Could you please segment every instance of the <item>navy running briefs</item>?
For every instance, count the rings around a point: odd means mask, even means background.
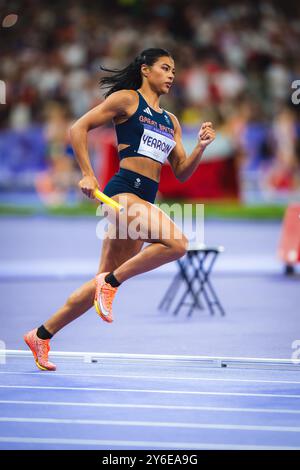
[[[110,197],[122,193],[132,193],[136,195],[142,199],[154,204],[155,199],[158,189],[159,183],[152,179],[128,169],[120,168],[118,172],[112,177],[105,187],[102,192]]]

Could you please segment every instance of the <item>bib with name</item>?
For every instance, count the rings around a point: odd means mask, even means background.
[[[137,152],[144,155],[156,160],[161,163],[164,163],[176,144],[176,142],[172,139],[170,134],[158,129],[154,126],[144,124],[144,129]]]

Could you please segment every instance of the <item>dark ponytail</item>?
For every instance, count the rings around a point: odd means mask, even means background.
[[[125,69],[115,70],[110,69],[100,66],[101,70],[112,73],[114,75],[100,78],[100,87],[109,88],[107,92],[104,95],[106,99],[113,92],[124,89],[138,89],[142,84],[141,65],[144,64],[151,66],[156,62],[158,58],[166,56],[172,57],[170,53],[167,50],[158,48],[150,48],[142,51]]]

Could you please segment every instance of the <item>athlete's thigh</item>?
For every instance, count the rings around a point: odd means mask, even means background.
[[[98,269],[98,273],[103,272],[112,271],[118,267],[126,261],[137,254],[141,249],[143,245],[144,241],[140,239],[136,240],[128,238],[124,238],[120,239],[118,232],[116,234],[113,224],[109,223],[108,226],[107,232],[104,238],[102,246],[102,250]]]
[[[187,240],[181,229],[175,224],[169,216],[156,206],[130,193],[113,196],[113,198],[120,203],[126,202],[127,210],[125,215],[118,216],[115,220],[120,229],[120,232],[129,239],[144,240],[142,241],[150,243],[157,242],[162,242],[166,245],[173,245],[175,240],[179,240],[187,245]]]

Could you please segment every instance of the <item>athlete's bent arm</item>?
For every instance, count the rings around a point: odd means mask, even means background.
[[[88,112],[76,121],[70,128],[70,137],[72,146],[78,163],[82,172],[83,177],[79,183],[79,187],[88,197],[93,198],[93,192],[99,186],[93,170],[88,153],[87,136],[88,131],[104,124],[110,121],[117,116],[126,116],[126,111],[132,103],[132,94],[126,90],[121,90],[111,94],[99,105]]]
[[[191,177],[191,176],[197,168],[199,164],[205,149],[215,138],[215,133],[211,122],[204,122],[201,127],[198,136],[198,141],[193,151],[190,156],[187,156],[182,143],[182,134],[181,127],[176,117],[170,113],[174,124],[174,138],[176,142],[176,146],[171,153],[168,158],[176,177],[180,182],[184,182]]]

